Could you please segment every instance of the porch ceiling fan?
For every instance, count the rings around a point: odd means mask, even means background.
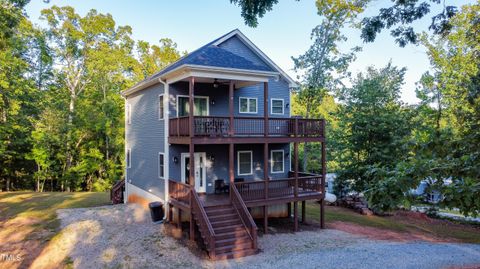
[[[213,87],[216,88],[217,88],[221,85],[228,85],[229,83],[229,81],[227,80],[223,81],[223,82],[218,79],[215,78],[213,83]]]

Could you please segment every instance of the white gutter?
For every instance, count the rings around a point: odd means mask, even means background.
[[[169,102],[168,103],[169,97],[169,84],[164,81],[160,78],[158,78],[158,82],[162,83],[164,86],[164,96],[163,100],[164,104],[164,155],[164,161],[167,164],[163,166],[166,167],[166,171],[164,171],[164,182],[165,180],[164,188],[164,192],[165,196],[164,199],[165,203],[164,206],[165,212],[164,219],[168,218],[167,217],[167,213],[170,209],[168,208],[169,196],[169,170],[170,168],[168,164],[170,159],[169,156],[169,145],[168,141],[169,131],[169,117],[170,113]]]

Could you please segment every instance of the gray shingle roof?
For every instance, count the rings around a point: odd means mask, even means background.
[[[168,66],[151,77],[152,78],[158,77],[185,64],[205,66],[216,67],[240,69],[256,71],[274,71],[271,67],[265,64],[261,64],[255,63],[246,59],[245,58],[212,44],[232,32],[230,32],[216,39],[200,48],[181,58],[176,62]]]

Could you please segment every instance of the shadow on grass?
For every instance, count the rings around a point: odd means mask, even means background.
[[[8,264],[7,268],[28,268],[33,261],[43,250],[47,244],[59,230],[60,222],[57,218],[56,210],[62,208],[90,207],[109,204],[108,193],[57,193],[47,192],[43,193],[27,192],[10,192],[6,193],[0,193],[0,226],[1,230],[0,237],[0,252],[7,253],[21,254],[22,260],[13,264]]]

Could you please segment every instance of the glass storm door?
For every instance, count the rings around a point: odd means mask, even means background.
[[[202,193],[206,192],[206,168],[205,170],[206,153],[202,152],[200,153],[194,153],[194,161],[195,169],[194,173],[195,185],[194,183],[195,189],[198,193]],[[189,153],[182,153],[182,163],[181,167],[182,171],[181,176],[182,176],[182,180],[185,184],[189,184],[190,166],[190,160]]]

